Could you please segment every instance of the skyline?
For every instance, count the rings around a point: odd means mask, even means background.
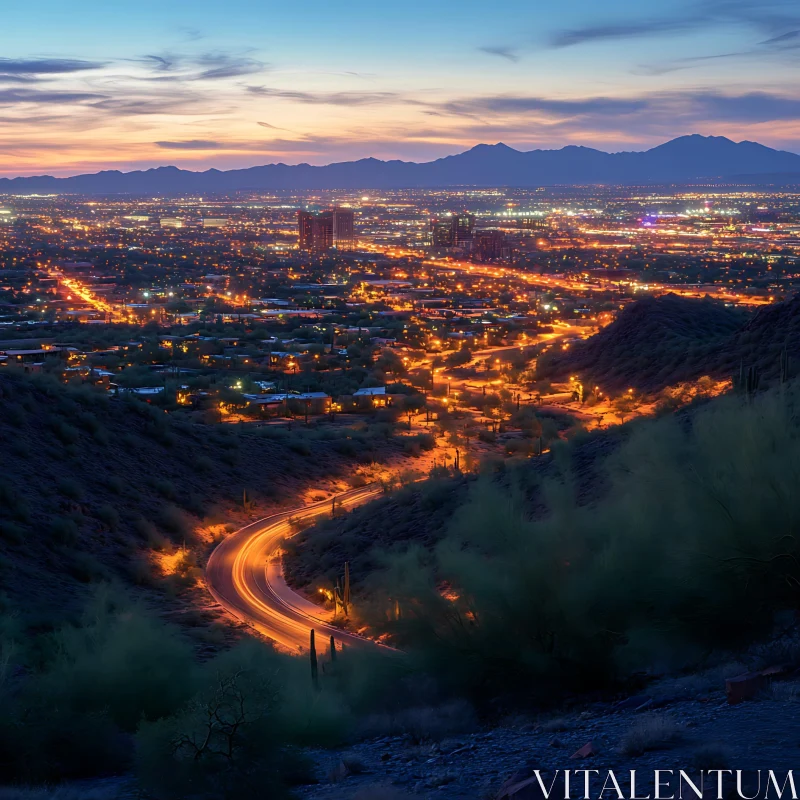
[[[93,0],[77,0],[68,7],[44,0],[33,9],[18,5],[4,12],[5,35],[0,53],[0,176],[48,174],[63,176],[104,169],[133,170],[169,164],[192,170],[237,168],[277,162],[323,164],[367,157],[426,161],[463,151],[476,144],[502,142],[520,150],[580,144],[611,152],[644,149],[689,132],[757,142],[800,153],[800,95],[795,88],[800,55],[800,15],[787,0],[767,0],[756,10],[741,0],[706,0],[665,5],[656,13],[641,12],[630,0],[613,0],[599,14],[588,0],[575,0],[541,10],[515,0],[487,12],[478,2],[439,2],[434,9],[414,0],[397,9],[378,9],[358,0],[343,12],[313,0],[299,9],[241,0],[229,4],[143,1],[135,8],[111,9]]]

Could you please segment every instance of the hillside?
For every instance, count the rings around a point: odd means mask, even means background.
[[[747,321],[746,312],[730,308],[710,299],[696,300],[670,294],[660,297],[646,296],[626,307],[614,322],[586,341],[575,344],[570,350],[543,357],[538,371],[544,377],[562,379],[572,374],[579,374],[586,384],[599,386],[603,392],[617,393],[631,387],[647,393],[656,392],[665,387],[705,375],[730,376],[734,361],[720,358],[720,347],[739,331]]]
[[[754,365],[759,371],[762,378],[768,382],[779,377],[781,351],[785,349],[790,357],[789,370],[791,375],[796,374],[800,363],[800,296],[796,296],[784,302],[762,307],[744,326],[716,348],[712,356],[716,374],[728,376],[738,371],[742,362],[745,366]]]
[[[360,456],[342,456],[335,441],[313,441],[313,451],[301,432],[281,440],[254,433],[239,433],[228,426],[174,424],[165,413],[137,400],[110,399],[92,389],[69,389],[53,381],[33,379],[6,371],[0,374],[0,585],[11,606],[48,614],[83,598],[87,585],[106,578],[152,586],[149,566],[143,555],[155,551],[168,554],[185,543],[192,544],[195,529],[202,526],[208,539],[225,523],[248,518],[242,505],[246,495],[249,511],[296,503],[299,494],[310,488],[324,488],[326,480],[348,473]],[[371,462],[395,447],[384,439],[379,444],[363,443],[361,458]]]
[[[412,188],[466,185],[495,186],[538,186],[603,184],[680,183],[734,178],[751,183],[795,180],[800,171],[800,155],[745,141],[736,143],[724,137],[694,135],[678,138],[643,152],[606,153],[592,148],[571,145],[557,150],[518,151],[504,144],[480,144],[465,152],[424,163],[389,161],[369,158],[320,166],[273,164],[226,171],[211,169],[197,173],[172,166],[126,173],[114,170],[59,179],[48,175],[0,180],[0,192],[72,192],[82,194],[178,194],[184,192],[222,193],[257,189],[288,190],[368,188]]]
[[[431,551],[446,534],[456,514],[475,492],[476,475],[460,475],[408,486],[399,492],[377,500],[364,507],[323,522],[287,541],[284,567],[287,580],[296,589],[314,591],[319,584],[334,585],[344,563],[349,561],[352,584],[357,591],[382,567],[386,552],[399,552],[411,544]],[[593,502],[606,488],[603,472],[606,460],[616,451],[627,435],[625,428],[597,432],[574,441],[560,451],[564,459],[548,457],[522,460],[502,469],[495,478],[500,485],[520,487],[526,496],[526,506],[533,513],[545,510],[538,486],[540,481],[557,477],[566,462],[575,479],[574,488],[577,504],[583,505]]]

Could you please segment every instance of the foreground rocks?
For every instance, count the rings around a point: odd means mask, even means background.
[[[663,683],[651,693],[617,703],[599,703],[576,709],[560,717],[518,717],[498,726],[432,742],[418,742],[407,736],[386,736],[362,742],[342,751],[308,751],[316,766],[317,784],[299,788],[297,794],[304,798],[353,798],[357,800],[399,800],[404,797],[489,800],[538,800],[541,794],[536,783],[529,780],[535,768],[551,774],[556,770],[581,769],[613,770],[624,778],[632,768],[651,775],[654,769],[708,770],[713,769],[796,770],[800,747],[800,683],[796,677],[774,683],[762,682],[750,698],[729,704],[724,679],[719,675],[706,678],[698,676]],[[342,770],[341,763],[358,764],[357,770]]]

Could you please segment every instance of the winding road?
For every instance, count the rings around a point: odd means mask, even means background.
[[[331,634],[338,643],[350,646],[374,648],[380,644],[330,625],[332,613],[292,591],[284,581],[278,552],[281,540],[297,532],[294,521],[311,521],[332,509],[332,498],[261,519],[239,530],[220,543],[211,554],[205,571],[208,588],[216,600],[228,611],[263,634],[285,647],[295,651],[308,650],[310,630],[315,629],[318,648],[326,648]],[[383,491],[380,485],[370,485],[336,495],[336,507],[355,507],[380,495]]]

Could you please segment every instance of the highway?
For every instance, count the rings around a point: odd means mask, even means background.
[[[330,499],[263,518],[235,532],[220,543],[211,554],[205,572],[207,585],[214,598],[229,612],[284,647],[296,652],[308,649],[311,628],[315,629],[318,652],[326,651],[331,634],[339,644],[358,647],[376,647],[380,644],[330,625],[332,613],[292,591],[283,580],[279,551],[281,540],[298,532],[292,521],[311,521],[331,510],[332,503]],[[383,492],[379,485],[370,485],[336,495],[336,507],[354,507],[375,498]]]

